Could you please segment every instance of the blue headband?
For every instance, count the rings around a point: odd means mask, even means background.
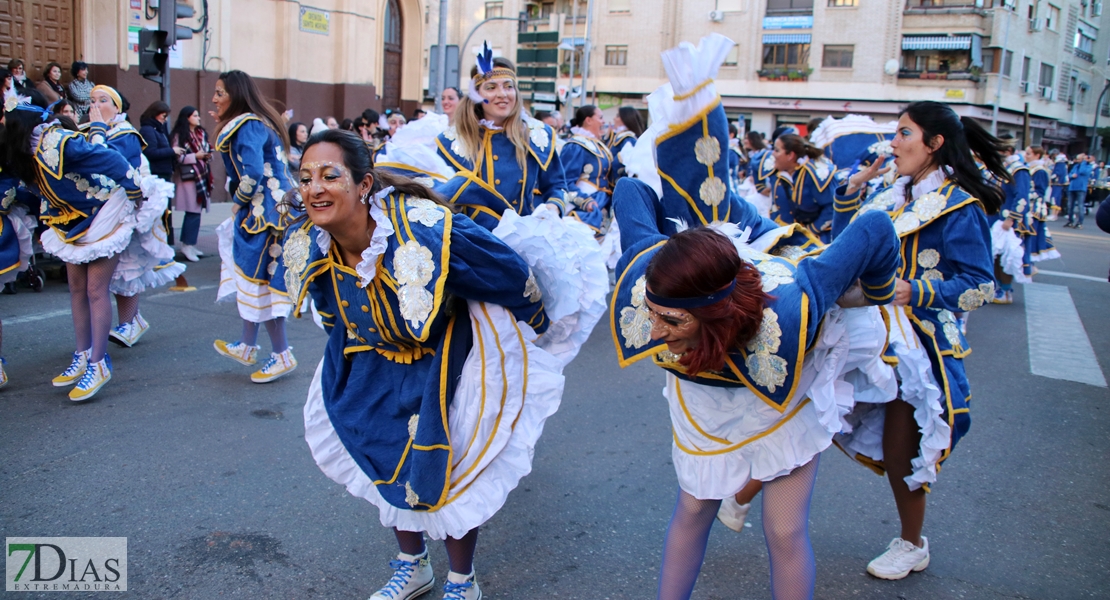
[[[42,122],[46,122],[52,114],[52,111],[48,108],[44,108],[31,104],[22,104],[22,103],[13,108],[13,112],[16,110],[39,113]]]
[[[645,290],[646,298],[655,304],[663,307],[670,308],[684,309],[705,307],[714,304],[723,300],[731,294],[735,287],[735,278],[725,287],[707,296],[703,296],[684,298],[669,298],[655,295],[649,290]]]

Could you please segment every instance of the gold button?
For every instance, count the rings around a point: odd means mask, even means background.
[[[337,278],[339,281],[343,281],[344,279],[343,275],[341,274],[337,274]]]
[[[499,156],[497,155],[493,155],[493,160],[499,160]]]
[[[364,288],[364,285],[361,280],[357,282],[356,283],[356,287],[360,289]]]
[[[376,329],[372,327],[367,330],[371,333],[376,333]]]
[[[345,300],[343,300],[342,302],[341,300],[341,305],[344,307],[349,307],[349,302]]]
[[[500,180],[498,179],[495,180],[495,185],[499,185],[500,184]]]
[[[384,343],[380,342],[376,344],[378,345],[376,346],[380,347],[384,346]]]
[[[362,307],[361,305],[361,310],[365,313],[369,312],[369,310],[368,306],[364,305]]]

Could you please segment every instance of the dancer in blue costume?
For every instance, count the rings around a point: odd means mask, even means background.
[[[1066,154],[1058,151],[1052,161],[1051,170],[1052,174],[1051,181],[1052,191],[1051,202],[1052,206],[1049,220],[1055,221],[1058,217],[1059,213],[1066,202],[1066,194],[1070,182],[1069,171],[1069,167]]]
[[[21,105],[5,116],[5,169],[31,187],[42,199],[40,221],[49,226],[40,237],[44,250],[66,262],[76,345],[70,366],[51,382],[59,387],[77,384],[69,394],[71,401],[90,400],[112,376],[111,361],[106,351],[112,320],[111,298],[109,285],[121,254],[129,245],[135,226],[135,213],[142,198],[139,173],[117,152],[105,146],[87,141],[70,119],[53,119],[47,109]]]
[[[257,363],[259,325],[264,323],[272,345],[272,353],[260,369],[251,375],[251,382],[266,383],[292,372],[298,365],[286,340],[285,321],[293,306],[288,295],[272,289],[270,283],[278,265],[286,222],[291,216],[279,204],[291,186],[287,160],[284,150],[288,143],[280,115],[262,96],[249,74],[236,70],[220,74],[213,99],[220,124],[215,149],[222,154],[233,195],[233,217],[221,224],[217,230],[221,260],[221,283],[217,295],[218,300],[235,299],[243,324],[241,337],[235,343],[217,339],[213,344],[218,353],[244,365]]]
[[[819,453],[830,445],[856,395],[873,400],[894,397],[895,379],[880,357],[886,333],[877,308],[842,310],[835,303],[860,280],[864,305],[891,296],[899,260],[897,239],[886,215],[872,215],[818,255],[807,257],[815,242],[800,225],[779,226],[731,193],[721,178],[727,176],[727,121],[712,79],[733,43],[723,36],[711,35],[696,48],[685,44],[662,55],[676,99],[663,113],[670,116],[656,147],[662,194],[630,177],[618,183],[614,201],[618,220],[622,223],[622,256],[611,307],[612,330],[621,366],[649,357],[668,372],[664,394],[669,401],[674,438],[673,458],[680,489],[664,546],[658,598],[689,598],[703,560],[710,527],[722,504],[755,481],[762,482],[764,530],[770,555],[772,596],[777,599],[812,598],[816,574],[807,521]],[[710,226],[683,231],[684,223]],[[844,385],[847,373],[854,373],[853,385]]]
[[[1039,146],[1031,146],[1025,149],[1025,159],[1029,169],[1033,188],[1030,198],[1032,206],[1030,214],[1035,235],[1029,237],[1026,242],[1029,246],[1029,255],[1031,262],[1036,263],[1045,260],[1060,258],[1060,254],[1053,243],[1051,234],[1047,226],[1051,209],[1051,191],[1050,184],[1052,174],[1045,160],[1045,153],[1043,148]]]
[[[1021,283],[1029,283],[1032,269],[1029,238],[1035,236],[1032,213],[1032,199],[1033,187],[1029,170],[1020,153],[1013,147],[1014,139],[1004,140],[1003,160],[1010,178],[998,182],[1005,198],[999,213],[988,218],[991,227],[992,245],[994,249],[995,296],[992,301],[999,304],[1011,304],[1013,300],[1012,284],[1015,279]]]
[[[369,151],[355,134],[336,130],[313,135],[306,144],[299,173],[299,195],[308,219],[289,228],[274,285],[286,289],[298,309],[310,298],[329,335],[324,357],[316,371],[305,408],[305,435],[317,464],[330,478],[379,508],[382,525],[393,528],[400,547],[389,582],[371,597],[375,600],[404,600],[422,595],[435,585],[424,537],[445,540],[450,566],[444,589],[445,600],[476,600],[482,596],[472,568],[479,527],[500,509],[509,493],[530,470],[533,451],[545,421],[558,408],[564,383],[558,360],[531,343],[549,324],[533,272],[513,250],[464,215],[454,213],[432,190],[411,180],[372,170]]]
[[[990,175],[1005,183],[1011,179],[999,155],[1004,145],[969,117],[959,117],[950,107],[936,102],[913,102],[901,113],[892,147],[900,177],[893,185],[869,193],[866,183],[882,172],[877,161],[853,176],[838,191],[833,237],[851,221],[874,211],[886,211],[894,220],[905,262],[899,270],[891,305],[884,308],[890,331],[888,359],[897,365],[900,392],[898,400],[877,404],[860,402],[848,419],[854,430],[837,438],[846,453],[889,479],[901,521],[901,534],[890,542],[887,551],[867,565],[869,574],[886,579],[899,579],[929,566],[929,545],[922,533],[928,487],[935,482],[940,465],[970,428],[970,388],[962,360],[971,350],[956,321],[955,312],[968,312],[991,300],[994,295],[988,214],[997,213],[1003,204],[1003,192],[987,181],[972,158],[977,155]]]
[[[523,217],[542,205],[549,204],[562,215],[568,214],[576,195],[570,194],[560,157],[555,148],[555,134],[551,127],[523,113],[517,92],[515,67],[507,58],[494,58],[487,44],[472,72],[470,93],[461,99],[452,125],[437,138],[439,153],[457,173],[455,178],[438,188],[439,192],[480,225],[492,230],[496,225],[500,215],[510,208]],[[483,187],[493,195],[479,195],[481,204],[468,204],[457,201],[459,194],[470,186]]]
[[[618,115],[614,118],[613,131],[606,143],[614,159],[613,178],[614,186],[617,179],[626,176],[625,166],[621,158],[621,153],[627,148],[634,145],[639,136],[643,134],[645,127],[643,120],[638,110],[629,106],[622,106],[618,111]]]
[[[167,237],[161,218],[174,192],[173,185],[150,173],[148,163],[143,153],[144,140],[128,121],[126,115],[127,103],[115,89],[108,86],[97,85],[91,91],[90,122],[85,129],[85,135],[91,142],[104,145],[120,153],[140,174],[139,183],[144,195],[142,206],[135,214],[135,231],[126,250],[121,255],[109,288],[115,296],[119,323],[110,333],[110,341],[125,347],[132,347],[149,329],[149,324],[141,315],[139,309],[139,294],[146,289],[168,284],[185,271],[185,266],[174,261],[174,250],[167,243]]]
[[[600,133],[605,121],[601,110],[591,104],[579,108],[571,122],[571,135],[560,154],[567,181],[577,189],[577,198],[572,214],[593,229],[598,237],[604,236],[611,221],[610,203],[614,178],[614,161],[612,153],[600,138]]]
[[[770,216],[776,222],[783,225],[797,223],[802,225],[823,243],[828,243],[831,237],[833,206],[833,173],[832,164],[822,158],[823,151],[799,136],[788,134],[780,136],[775,142],[772,154],[777,172],[772,185],[772,198],[774,202]]]

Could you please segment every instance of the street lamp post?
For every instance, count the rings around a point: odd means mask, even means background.
[[[1000,9],[1006,13],[1006,20],[1002,45],[997,76],[997,82],[995,96],[992,110],[991,125],[990,131],[992,135],[997,136],[997,124],[1001,99],[1003,76],[1003,71],[1005,66],[1006,56],[1010,26],[1010,16],[1011,10],[1005,3]]]
[[[435,105],[435,111],[440,114],[443,114],[442,99],[443,91],[445,90],[447,79],[446,67],[447,63],[447,24],[448,0],[440,0],[438,31],[438,41],[439,53],[437,57],[437,76],[434,89]]]
[[[481,26],[491,21],[508,20],[520,22],[522,17],[493,17],[487,18],[475,25],[466,37],[459,52],[459,68],[460,80],[464,78],[464,66],[464,61],[467,54],[466,48],[469,48],[469,43],[472,37]],[[465,78],[470,79],[467,75]]]

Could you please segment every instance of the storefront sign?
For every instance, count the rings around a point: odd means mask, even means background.
[[[308,8],[302,6],[300,9],[300,30],[306,32],[314,33],[324,35],[329,35],[330,12]]]
[[[805,16],[764,17],[763,22],[763,29],[768,30],[795,29],[811,29],[813,26],[813,15],[807,15]]]
[[[965,90],[961,89],[945,89],[945,100],[962,100],[966,98]]]

